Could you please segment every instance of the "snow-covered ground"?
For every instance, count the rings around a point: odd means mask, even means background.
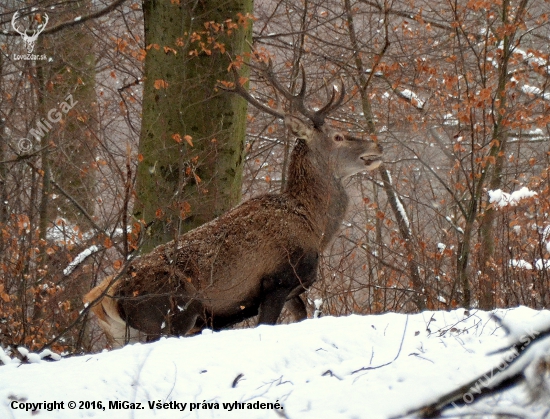
[[[0,358],[8,365],[0,366],[0,418],[171,418],[282,418],[303,419],[364,418],[371,419],[396,417],[427,403],[499,365],[506,365],[506,353],[490,353],[508,345],[510,340],[502,326],[487,312],[460,309],[450,312],[426,312],[413,315],[393,314],[312,319],[300,323],[212,333],[208,331],[196,337],[163,339],[157,343],[132,345],[105,353],[73,357],[54,362],[41,361],[24,365],[0,352]],[[548,396],[536,405],[528,404],[530,397],[524,383],[494,397],[476,400],[476,391],[469,391],[466,406],[445,410],[444,417],[460,417],[474,410],[490,413],[504,412],[528,418],[549,417]],[[529,338],[538,335],[537,328],[550,325],[550,312],[520,308],[496,311],[517,338],[524,334]],[[24,411],[33,403],[51,403],[41,405],[38,412]],[[58,410],[47,411],[58,401]],[[116,403],[127,408],[115,409]]]

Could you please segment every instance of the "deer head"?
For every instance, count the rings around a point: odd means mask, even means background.
[[[26,47],[27,52],[30,54],[33,52],[35,44],[39,34],[43,32],[49,20],[48,14],[44,13],[44,22],[36,29],[32,30],[32,34],[30,36],[27,32],[31,29],[20,30],[17,26],[16,21],[20,15],[18,10],[13,16],[11,22],[13,29],[22,36],[24,42]]]

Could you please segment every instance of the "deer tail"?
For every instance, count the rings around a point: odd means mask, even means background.
[[[114,297],[119,285],[118,283],[111,284],[114,276],[109,276],[103,280],[100,284],[87,293],[83,298],[84,304],[90,304],[103,295],[90,309],[95,315],[100,326],[105,333],[109,342],[113,348],[121,347],[127,342],[132,342],[139,341],[139,332],[131,327],[121,318],[118,306],[118,300]],[[104,293],[108,287],[110,288]]]

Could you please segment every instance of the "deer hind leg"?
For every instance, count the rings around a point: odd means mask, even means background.
[[[195,325],[200,314],[204,312],[203,304],[195,298],[177,298],[173,305],[173,313],[170,320],[170,325],[172,334],[180,336],[186,335]]]
[[[281,312],[284,305],[289,292],[289,289],[276,289],[265,296],[263,300],[260,305],[259,313],[258,324],[268,324],[272,325],[276,324],[278,318]]]
[[[289,257],[289,263],[284,265],[280,271],[267,276],[262,279],[262,299],[260,305],[258,324],[275,324],[289,295],[295,295],[289,299],[291,312],[297,319],[301,320],[307,317],[305,306],[298,294],[304,290],[315,281],[318,263],[318,252],[310,252],[308,253],[303,253],[298,257]]]
[[[138,297],[123,297],[119,299],[119,304],[121,315],[129,326],[146,334],[146,340],[151,341],[159,338],[165,323],[166,315],[170,307],[169,298],[165,296],[146,295]]]
[[[285,306],[290,312],[294,318],[296,322],[302,321],[307,318],[307,312],[305,304],[301,297],[299,295],[294,297],[287,300]]]

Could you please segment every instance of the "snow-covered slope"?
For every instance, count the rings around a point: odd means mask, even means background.
[[[105,353],[68,358],[60,361],[20,365],[15,361],[0,367],[0,418],[193,418],[366,418],[370,419],[395,417],[429,402],[500,363],[504,354],[488,354],[509,344],[505,331],[488,313],[473,310],[469,313],[462,309],[451,312],[426,312],[414,315],[392,314],[314,319],[291,325],[263,326],[253,329],[231,330],[214,333],[208,331],[196,337],[163,339],[157,343],[132,345]],[[497,312],[516,333],[523,328],[533,335],[533,326],[550,323],[550,312],[520,308]],[[525,389],[520,388],[500,396],[497,401],[485,402],[478,408],[509,411],[511,406],[529,400]],[[56,410],[47,411],[54,405],[41,405],[38,412],[24,411],[31,403],[48,403],[63,402]],[[115,409],[116,401],[124,402],[117,404],[128,409]],[[76,402],[76,408],[70,409],[69,402]],[[477,407],[475,400],[468,408]],[[268,407],[282,407],[277,411]]]

